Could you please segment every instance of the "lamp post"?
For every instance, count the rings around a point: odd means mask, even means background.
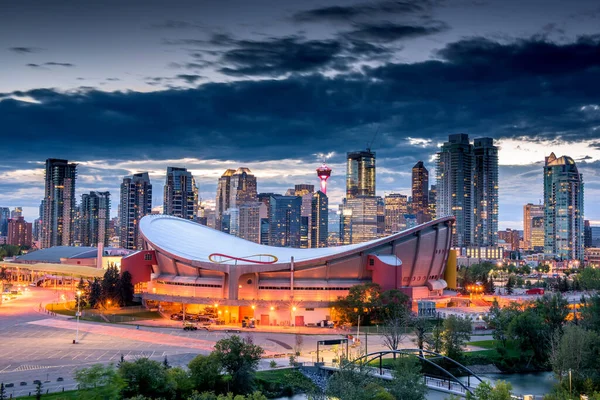
[[[295,316],[296,308],[294,305],[292,308],[292,326],[296,327],[295,326]]]
[[[81,291],[79,290],[76,292],[77,296],[77,305],[76,324],[76,338],[74,342],[74,343],[78,343],[79,335],[79,327],[80,307],[80,303]]]

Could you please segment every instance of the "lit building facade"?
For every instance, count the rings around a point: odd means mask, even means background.
[[[168,167],[164,189],[164,197],[163,214],[170,215],[189,220],[194,220],[197,214],[198,204],[198,189],[194,177],[186,168],[172,167]]]
[[[7,244],[11,245],[20,246],[31,246],[32,242],[32,224],[25,221],[23,217],[20,216],[13,219],[9,219],[8,226]]]
[[[510,250],[515,251],[519,250],[520,235],[518,230],[506,229],[507,230],[497,232],[498,239],[510,246]]]
[[[351,226],[352,230],[351,239],[351,244],[357,244],[376,239],[378,226],[377,221],[377,209],[378,211],[377,197],[369,196],[359,196],[350,199],[346,199],[345,209],[350,210],[351,212]]]
[[[350,152],[347,153],[346,195],[346,199],[352,199],[359,196],[369,196],[374,197],[376,194],[376,153],[367,149],[366,151]]]
[[[139,232],[139,222],[143,216],[152,214],[152,185],[147,171],[142,173],[137,173],[129,177],[125,177],[121,183],[120,192],[119,217],[119,230],[120,246],[127,249],[137,250],[141,248],[142,241]]]
[[[0,237],[3,237],[8,235],[8,222],[10,218],[10,211],[8,207],[0,207]]]
[[[298,196],[271,196],[269,203],[269,245],[277,247],[289,247],[300,248],[301,212],[302,198]]]
[[[429,206],[429,214],[431,219],[435,219],[437,216],[436,212],[437,190],[437,185],[431,185],[428,196]]]
[[[68,160],[60,159],[47,159],[45,166],[45,180],[44,207],[42,219],[41,247],[45,248],[62,245],[65,246],[72,245],[74,240],[73,233],[73,221],[76,203],[75,196],[75,188],[77,173],[77,164],[68,162]]]
[[[312,200],[311,223],[311,233],[310,248],[320,248],[327,247],[328,233],[328,219],[329,215],[328,204],[328,197],[322,191],[318,191],[313,194]]]
[[[217,189],[216,201],[215,220],[215,229],[222,231],[223,230],[222,223],[222,218],[223,214],[230,206],[230,194],[231,178],[235,171],[234,169],[227,169],[218,180]]]
[[[429,211],[429,173],[421,160],[412,168],[412,212],[416,215],[417,221],[420,224],[430,220]]]
[[[101,244],[108,247],[110,239],[109,231],[110,217],[110,193],[93,191],[88,194],[83,194],[80,208],[81,216],[80,228],[81,230],[81,241],[83,246],[97,246]]]
[[[402,231],[405,227],[404,215],[408,213],[407,196],[401,194],[393,193],[385,196],[384,200],[385,216],[385,233],[388,235]]]
[[[539,229],[540,217],[542,220],[542,224],[543,226],[544,207],[542,204],[537,205],[529,203],[523,206],[523,232],[524,250],[530,250],[543,251],[543,227],[542,225],[542,232],[541,241],[540,243],[539,231],[536,232],[536,238],[534,239],[533,227],[535,218],[536,227]]]
[[[261,231],[261,222],[260,211],[261,207],[265,207],[261,202],[254,202],[252,203],[246,203],[239,206],[239,227],[237,236],[248,241],[256,243],[260,243]]]
[[[583,261],[584,255],[584,186],[582,176],[579,172],[573,159],[567,156],[557,157],[553,153],[545,159],[544,174],[544,194],[545,212],[544,216],[545,236],[544,254],[564,260],[578,260]]]
[[[479,246],[496,246],[498,239],[497,235],[498,227],[498,149],[494,144],[492,138],[479,138],[474,140],[473,148],[474,162],[473,185],[474,241],[474,245]]]
[[[230,198],[229,203],[229,207],[233,208],[237,208],[244,204],[253,203],[257,202],[257,179],[248,168],[242,167],[236,170],[234,174],[231,175],[230,182],[230,188],[229,192]]]

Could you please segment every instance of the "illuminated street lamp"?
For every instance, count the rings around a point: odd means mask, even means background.
[[[292,326],[295,326],[295,316],[296,308],[294,305],[292,308]]]
[[[252,305],[251,307],[253,311],[253,319],[255,319],[255,305]]]
[[[76,295],[77,293],[77,310],[76,319],[77,317],[76,324],[76,338],[74,342],[74,343],[78,343],[79,335],[79,327],[80,307],[80,300],[81,294],[82,294],[80,290],[77,290]]]

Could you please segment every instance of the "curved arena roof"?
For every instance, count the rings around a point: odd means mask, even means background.
[[[434,225],[453,220],[453,217],[441,218],[402,232],[371,241],[358,244],[326,248],[310,249],[286,248],[261,245],[199,224],[192,221],[165,215],[150,215],[142,218],[140,222],[140,230],[145,239],[157,250],[161,250],[182,259],[207,263],[232,264],[259,264],[266,263],[271,264],[288,263],[293,256],[295,262],[306,262],[326,258],[332,258],[350,253],[360,252],[414,233],[430,225]]]

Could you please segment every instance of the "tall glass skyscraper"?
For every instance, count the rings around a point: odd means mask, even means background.
[[[280,247],[289,247],[300,248],[301,242],[300,232],[301,230],[301,212],[302,198],[298,196],[284,196],[276,195],[270,197],[269,206],[269,245]]]
[[[81,242],[83,246],[97,246],[101,243],[105,246],[109,246],[110,199],[110,192],[98,192],[94,191],[87,194],[82,194],[81,211]]]
[[[360,196],[376,196],[376,167],[375,162],[376,158],[376,154],[368,149],[366,151],[350,152],[347,153],[346,199],[351,199]]]
[[[164,202],[163,204],[164,214],[178,217],[190,220],[194,220],[196,216],[198,207],[198,190],[193,176],[186,168],[168,167],[167,169],[166,182],[164,188]]]
[[[62,245],[68,246],[73,244],[73,220],[76,203],[75,196],[75,185],[77,173],[76,169],[77,164],[68,162],[68,160],[58,159],[47,159],[45,170],[45,190],[43,206],[41,241],[41,247],[45,248]]]
[[[544,227],[545,233],[544,238],[544,253],[549,256],[553,256],[565,260],[583,260],[584,256],[584,186],[582,176],[579,172],[573,159],[567,156],[558,157],[552,152],[551,155],[545,158],[544,175],[544,198],[545,204]]]
[[[523,232],[524,250],[540,250],[544,245],[543,224],[544,210],[544,206],[540,204],[539,205],[528,203],[523,207],[524,214],[523,223],[524,221]],[[539,234],[540,225],[542,228],[542,232],[541,237]]]
[[[320,190],[313,194],[312,198],[311,225],[310,223],[311,231],[311,239],[310,244],[312,248],[318,248],[327,247],[328,229],[328,219],[329,215],[328,206],[328,197]]]
[[[416,215],[417,223],[421,224],[430,221],[429,212],[429,174],[423,162],[419,161],[412,169],[412,212]]]
[[[474,140],[473,150],[474,156],[473,194],[474,220],[474,246],[496,246],[498,241],[498,149],[494,144],[492,138],[480,138]]]
[[[125,177],[121,185],[120,194],[119,216],[120,228],[120,243],[121,247],[134,250],[141,249],[142,243],[138,228],[139,222],[143,216],[152,214],[152,186],[147,172],[134,174],[132,177]]]

